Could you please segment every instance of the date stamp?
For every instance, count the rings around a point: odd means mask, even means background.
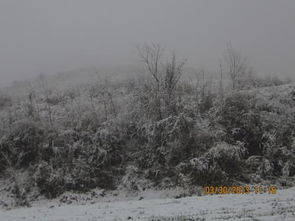
[[[257,185],[249,186],[251,185],[248,185],[244,186],[205,186],[204,189],[204,194],[248,194],[252,193],[259,194],[276,194],[277,192],[277,187],[272,185],[266,186],[261,185]]]

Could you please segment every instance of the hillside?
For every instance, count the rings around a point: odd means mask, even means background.
[[[55,78],[39,77],[33,81],[21,84],[10,88],[8,93],[2,92],[0,96],[0,162],[1,194],[5,194],[1,204],[3,208],[28,206],[44,198],[55,199],[68,192],[77,193],[87,193],[96,188],[112,192],[118,190],[130,192],[137,195],[146,190],[162,191],[171,188],[183,188],[181,196],[196,195],[195,186],[201,187],[208,185],[236,185],[255,184],[276,185],[279,189],[294,186],[295,166],[295,84],[244,90],[213,90],[209,82],[196,84],[182,80],[167,86],[167,81],[157,87],[153,79],[148,77],[128,78],[124,80],[115,80],[98,75],[90,80],[76,81],[65,75],[60,75]]]

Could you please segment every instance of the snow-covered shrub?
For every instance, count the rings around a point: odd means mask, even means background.
[[[70,135],[66,141],[68,142],[59,147],[54,148],[54,156],[51,162],[53,166],[61,169],[64,173],[66,178],[65,187],[66,190],[87,190],[95,187],[112,188],[112,178],[111,167],[106,166],[108,165],[117,166],[109,162],[111,157],[113,156],[113,152],[104,148],[100,143],[95,140],[95,136],[86,132],[80,132],[77,138],[74,132],[73,134],[70,130],[67,134]],[[74,137],[70,136],[74,134]]]
[[[83,159],[77,158],[79,159],[74,159],[71,166],[69,167],[65,166],[64,168],[60,168],[64,171],[65,182],[64,191],[67,190],[82,191],[86,191],[97,187],[109,189],[113,188],[113,182],[111,174],[107,174],[108,171],[104,170],[97,165],[93,165],[89,163],[84,159]]]
[[[10,184],[10,191],[13,197],[15,202],[14,203],[15,206],[30,206],[29,197],[29,193],[33,188],[34,184],[29,170],[24,171],[20,170],[16,170],[13,168],[9,168],[7,171],[10,176],[11,179]]]
[[[207,185],[216,185],[223,184],[223,185],[227,183],[227,176],[226,174],[215,162],[211,161],[210,157],[209,156],[205,154],[205,155],[198,158],[194,158],[190,160],[189,164],[190,170],[189,175],[191,184],[204,186]]]
[[[233,160],[237,160],[240,161],[245,153],[246,149],[244,148],[244,144],[238,141],[236,145],[231,145],[224,142],[220,142],[222,143],[218,143],[209,150],[209,155],[216,159],[220,159],[224,157],[229,158]]]
[[[290,165],[288,161],[287,163],[285,163],[284,167],[282,169],[282,174],[284,177],[288,177],[290,174]]]
[[[287,176],[291,176],[295,175],[295,155],[292,150],[292,148],[289,148],[285,146],[284,147],[278,148],[275,149],[273,154],[271,160],[274,166],[274,175],[280,176],[282,175]]]
[[[45,102],[50,105],[57,105],[61,103],[65,103],[66,101],[66,96],[63,96],[63,94],[59,92],[60,93],[56,92],[53,92],[51,91],[43,97],[44,101]]]
[[[71,145],[75,143],[75,142],[79,140],[79,135],[78,131],[71,129],[67,129],[60,132],[55,136],[53,138],[53,145],[56,147],[65,147],[67,145]]]
[[[263,130],[261,145],[265,151],[270,152],[268,151],[273,151],[277,148],[284,146],[286,146],[290,148],[292,146],[293,138],[295,135],[294,130],[295,132],[295,120],[292,114],[276,113],[273,112],[269,113],[262,112],[260,118],[262,123],[261,130]],[[267,150],[267,149],[271,149],[272,150]],[[295,114],[295,109],[294,112]]]
[[[242,160],[246,152],[246,150],[243,143],[237,143],[236,145],[232,145],[224,142],[220,143],[218,143],[209,150],[208,154],[209,158],[218,163],[222,170],[232,174],[237,173],[239,173]]]
[[[8,95],[2,94],[0,91],[0,111],[7,107],[12,105],[12,100]]]
[[[208,125],[200,118],[196,119],[187,116],[183,113],[176,116],[171,116],[159,121],[146,123],[141,128],[141,136],[144,143],[140,144],[141,148],[135,153],[135,157],[134,157],[137,167],[145,171],[146,177],[158,183],[162,179],[169,179],[176,184],[181,172],[178,167],[179,164],[186,164],[188,160],[193,156],[196,156],[207,150],[213,145],[215,140],[214,135],[210,130]]]
[[[43,194],[47,197],[50,198],[54,198],[62,193],[63,193],[64,189],[65,182],[63,174],[60,169],[56,169],[52,167],[53,166],[45,162],[42,162],[37,165],[36,171],[34,175],[34,179],[36,184],[39,189],[41,194]]]
[[[261,164],[257,169],[257,173],[262,176],[269,176],[273,175],[274,167],[273,163],[271,162],[267,159],[263,159],[262,163]]]
[[[136,167],[132,165],[130,165],[126,167],[125,171],[125,175],[122,177],[121,182],[123,184],[121,184],[123,188],[131,192],[142,191],[146,189],[151,187],[151,182],[144,178],[143,175],[144,175],[141,170],[140,170]]]
[[[245,162],[245,164],[248,170],[252,172],[256,172],[258,167],[262,164],[263,160],[263,157],[261,156],[255,155],[253,155],[249,157]]]
[[[230,143],[234,143],[237,141],[244,142],[245,146],[248,151],[249,155],[258,154],[262,154],[262,145],[261,147],[263,130],[261,129],[262,124],[259,113],[255,108],[256,100],[255,96],[249,94],[243,93],[234,93],[225,99],[224,105],[222,107],[219,112],[216,113],[218,118],[218,123],[222,125],[225,129],[227,134],[226,137],[226,141]]]
[[[96,113],[92,111],[84,111],[81,116],[81,118],[78,125],[77,126],[80,130],[91,131],[97,131],[95,130],[99,127],[100,119],[97,113]]]
[[[41,125],[32,121],[28,120],[22,120],[16,122],[12,124],[10,133],[9,133],[0,140],[0,152],[6,156],[6,161],[2,155],[0,163],[1,167],[5,166],[7,163],[7,159],[14,166],[18,167],[18,168],[22,167],[26,167],[34,163],[38,159],[40,150],[44,141],[44,134],[45,132]]]
[[[245,149],[243,145],[239,143],[236,145],[232,145],[222,142],[223,143],[218,143],[212,147],[209,151],[205,153],[200,157],[191,159],[189,163],[191,170],[190,176],[195,183],[202,185],[216,184],[220,184],[223,182],[227,182],[236,175],[240,173],[242,168],[241,167],[243,158],[245,154]]]
[[[124,150],[127,137],[125,132],[121,130],[120,125],[117,121],[107,121],[98,129],[93,138],[95,143],[104,150],[105,150],[107,154],[104,163],[104,165],[110,167],[108,168],[117,167],[122,167],[120,166],[124,163],[123,161],[127,154]]]
[[[198,171],[202,172],[206,172],[208,171],[210,166],[209,165],[209,160],[204,157],[200,157],[198,158],[194,158],[189,161],[189,162],[192,167],[193,168],[197,170]]]
[[[290,160],[286,162],[282,169],[282,175],[286,177],[291,176],[289,177],[295,176],[295,160]]]
[[[210,109],[214,106],[214,99],[216,98],[214,94],[208,94],[202,98],[199,104],[200,113],[203,114],[201,115],[207,114]]]

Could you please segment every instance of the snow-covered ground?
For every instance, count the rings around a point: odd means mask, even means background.
[[[151,220],[151,217],[175,217],[180,215],[189,217],[202,218],[201,220],[266,220],[264,221],[274,220],[278,221],[283,220],[295,221],[295,187],[292,188],[278,191],[276,195],[266,194],[232,195],[218,195],[196,196],[188,197],[177,199],[156,199],[128,200],[106,201],[83,205],[60,205],[54,202],[36,205],[30,208],[20,208],[7,211],[3,210],[0,211],[0,220],[6,221],[19,220],[28,220],[47,221],[52,220],[57,221],[88,220],[92,221],[99,220]]]

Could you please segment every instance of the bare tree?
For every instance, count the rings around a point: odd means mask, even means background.
[[[160,70],[160,61],[162,54],[164,50],[159,44],[151,43],[153,44],[149,45],[145,44],[144,46],[140,47],[137,48],[139,53],[139,55],[142,60],[145,64],[146,65],[149,72],[152,76],[156,82],[158,89],[160,86],[161,81]]]
[[[245,75],[247,68],[247,62],[245,57],[244,57],[238,52],[232,48],[230,44],[228,46],[227,44],[227,49],[225,57],[225,59],[227,70],[232,82],[232,88],[234,91],[237,87],[238,86],[237,83],[239,79],[240,78],[244,75]]]
[[[176,94],[177,84],[179,81],[182,74],[183,67],[185,63],[184,61],[180,62],[177,61],[175,53],[172,54],[171,61],[170,58],[164,66],[161,61],[164,50],[159,44],[152,44],[137,48],[139,53],[140,57],[146,66],[148,71],[155,83],[155,86],[152,91],[153,105],[153,109],[157,114],[157,119],[162,119],[165,110],[165,114],[171,114],[176,112]]]
[[[205,94],[205,72],[202,68],[201,70],[195,71],[194,76],[195,74],[196,80],[195,91],[196,95],[196,99],[199,104],[199,101],[203,99]]]
[[[220,99],[223,104],[224,95],[223,84],[223,66],[221,61],[220,60],[219,65],[220,80],[219,89]]]
[[[176,56],[174,52],[172,55],[171,61],[166,64],[165,71],[165,76],[163,80],[163,84],[165,95],[166,95],[164,100],[165,100],[166,107],[172,112],[176,112],[175,101],[175,99],[176,95],[175,95],[177,83],[178,83],[182,74],[183,67],[185,63],[185,61],[179,62],[179,64],[176,60]]]
[[[161,75],[162,73],[160,70],[160,60],[163,52],[163,48],[158,44],[153,43],[150,45],[145,44],[144,46],[140,47],[137,48],[139,53],[139,55],[142,60],[146,66],[150,75],[152,76],[156,84],[156,88],[154,90],[155,107],[158,116],[157,117],[158,119],[162,119],[161,101],[160,94],[161,81],[162,77]]]

